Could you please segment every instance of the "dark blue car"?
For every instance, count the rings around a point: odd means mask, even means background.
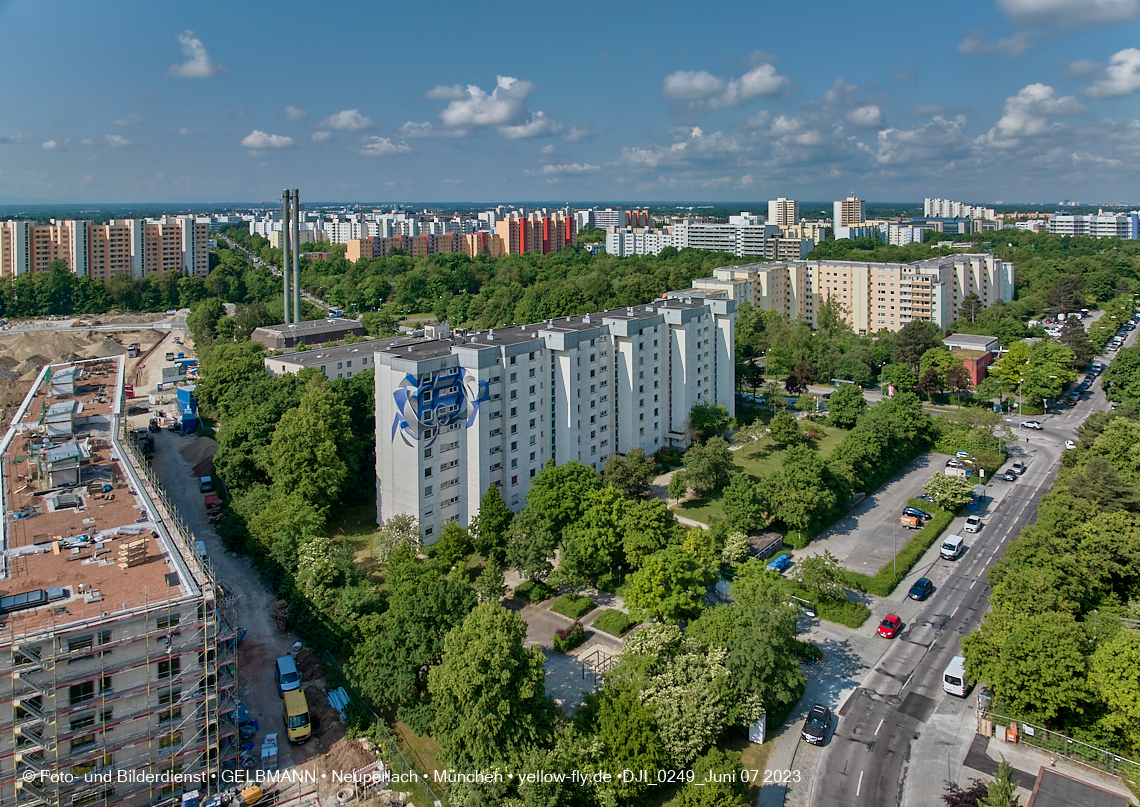
[[[931,580],[927,578],[921,578],[913,584],[908,594],[911,599],[920,601],[925,600],[933,590],[933,584]]]

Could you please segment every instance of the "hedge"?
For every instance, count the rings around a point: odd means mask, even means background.
[[[594,601],[586,597],[581,597],[571,594],[566,594],[555,600],[551,607],[553,611],[564,615],[572,619],[576,620],[581,618],[595,607]]]
[[[527,580],[514,589],[514,596],[519,599],[532,604],[536,604],[549,598],[555,593],[553,589],[542,581],[531,581]]]
[[[817,617],[855,629],[860,627],[871,616],[871,611],[865,603],[844,598],[840,600],[821,598],[805,588],[795,580],[791,578],[784,578],[786,584],[793,595],[802,599],[812,602]]]
[[[631,629],[636,623],[625,613],[616,609],[606,609],[594,620],[593,627],[619,638]]]
[[[553,637],[553,649],[559,653],[564,653],[577,647],[584,643],[585,639],[585,630],[580,622],[575,622],[573,625],[556,631]]]
[[[953,521],[955,514],[938,508],[932,518],[918,532],[916,536],[906,543],[896,556],[895,561],[886,563],[874,577],[855,572],[847,572],[846,577],[849,585],[861,591],[884,597],[889,596],[894,589],[909,573],[914,566]]]

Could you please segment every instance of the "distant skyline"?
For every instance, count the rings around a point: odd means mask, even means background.
[[[781,196],[803,200],[952,198],[968,202],[1140,203],[1140,0],[982,0],[951,6],[888,1],[863,14],[847,3],[757,3],[709,8],[667,1],[653,6],[533,4],[524,15],[436,1],[412,4],[158,4],[47,5],[26,0],[0,0],[0,74],[9,78],[0,120],[0,205],[101,204],[221,204],[279,197],[282,187],[301,187],[303,202],[386,200],[426,204],[495,203],[536,199],[747,204]]]

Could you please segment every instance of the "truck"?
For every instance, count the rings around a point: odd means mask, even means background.
[[[917,517],[903,514],[900,518],[900,525],[907,529],[920,529],[922,526],[922,520]]]
[[[128,358],[134,358],[138,356],[140,347],[138,343],[130,343],[128,346]]]

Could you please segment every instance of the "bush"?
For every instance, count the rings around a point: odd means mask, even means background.
[[[811,602],[817,617],[855,629],[861,627],[871,614],[869,607],[861,602],[844,598],[842,599],[816,598],[814,594],[793,579],[783,578],[791,594],[801,599]]]
[[[938,509],[933,516],[913,538],[905,544],[896,556],[895,561],[885,564],[874,577],[855,572],[848,572],[846,576],[848,584],[861,591],[884,597],[889,596],[894,589],[909,573],[912,568],[952,522],[954,514],[948,511]]]
[[[784,537],[784,544],[794,549],[803,549],[810,543],[813,537],[810,532],[799,530],[790,530]]]
[[[536,604],[550,598],[555,592],[551,587],[540,581],[525,581],[514,590],[514,596],[519,599],[532,604]]]
[[[556,631],[553,637],[553,649],[559,653],[565,653],[581,645],[585,640],[585,630],[580,622],[575,622],[573,625]]]
[[[558,598],[552,605],[552,610],[575,620],[579,619],[593,609],[595,605],[593,601],[586,597],[581,597],[571,594],[567,594]]]
[[[593,627],[616,637],[620,637],[630,630],[636,623],[624,612],[614,609],[607,609],[600,614],[593,623]]]

